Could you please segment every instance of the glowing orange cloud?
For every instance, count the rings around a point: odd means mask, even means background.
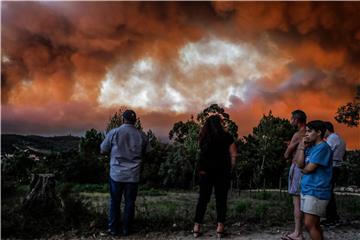
[[[119,106],[127,105],[141,113],[144,127],[155,129],[160,135],[165,136],[175,121],[185,119],[214,102],[224,105],[239,125],[240,135],[248,134],[258,122],[262,115],[271,109],[276,116],[288,117],[292,110],[300,108],[307,112],[310,119],[333,120],[337,107],[351,100],[355,93],[355,87],[360,81],[360,14],[360,4],[356,2],[151,2],[2,2],[2,56],[1,60],[2,126],[3,132],[48,134],[73,133],[80,134],[90,127],[103,128],[108,118]],[[346,138],[349,148],[359,148],[359,129],[349,129],[341,125],[334,126]]]

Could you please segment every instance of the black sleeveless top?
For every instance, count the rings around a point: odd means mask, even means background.
[[[223,136],[200,143],[200,157],[198,169],[200,171],[204,171],[208,173],[227,173],[231,172],[231,159],[229,147],[234,141],[233,137],[229,133],[225,132]]]

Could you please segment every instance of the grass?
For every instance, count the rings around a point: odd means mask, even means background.
[[[198,197],[198,192],[182,191],[167,191],[160,189],[146,189],[140,188],[136,203],[135,231],[139,232],[158,231],[167,231],[191,229]],[[246,230],[258,230],[273,227],[277,227],[286,226],[293,223],[292,208],[292,199],[287,193],[261,191],[257,192],[242,191],[240,194],[236,193],[229,194],[228,203],[227,225],[231,225],[246,226]],[[83,203],[89,209],[91,216],[85,220],[83,226],[92,226],[90,231],[87,227],[83,228],[79,227],[78,231],[79,235],[91,234],[91,231],[97,231],[106,229],[109,195],[106,184],[101,185],[73,185],[73,191],[79,193]],[[342,196],[337,196],[338,211],[342,219],[355,220],[360,218],[360,197],[356,196]],[[21,200],[28,189],[25,185],[17,188],[17,194],[12,195],[11,199],[5,198],[2,202],[2,215],[9,212],[5,209],[10,209],[16,206],[20,206]],[[212,197],[207,209],[204,221],[207,224],[212,224],[216,222],[216,206],[214,197]],[[11,228],[11,222],[6,222],[4,226]],[[6,216],[4,220],[9,220]]]

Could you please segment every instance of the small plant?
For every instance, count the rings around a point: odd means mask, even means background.
[[[247,200],[241,200],[235,203],[234,204],[234,209],[237,214],[241,215],[246,213],[250,209],[252,205],[251,201]]]
[[[268,204],[264,203],[259,203],[255,206],[254,210],[255,208],[255,215],[257,218],[261,220],[264,219],[267,213],[269,208]]]

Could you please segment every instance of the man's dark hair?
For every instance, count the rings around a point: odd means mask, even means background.
[[[334,132],[334,127],[332,123],[328,121],[325,121],[324,124],[326,129],[332,133]]]
[[[298,119],[299,122],[302,123],[306,123],[307,117],[305,113],[306,112],[304,112],[301,110],[296,110],[292,112],[292,114],[293,118]]]
[[[136,115],[136,113],[132,110],[125,110],[122,115],[126,123],[135,124],[136,120],[137,120]]]
[[[325,132],[326,132],[326,128],[324,122],[320,120],[316,120],[312,121],[306,124],[307,127],[312,130],[318,131],[322,132],[321,133],[320,137],[323,138],[324,138]]]

